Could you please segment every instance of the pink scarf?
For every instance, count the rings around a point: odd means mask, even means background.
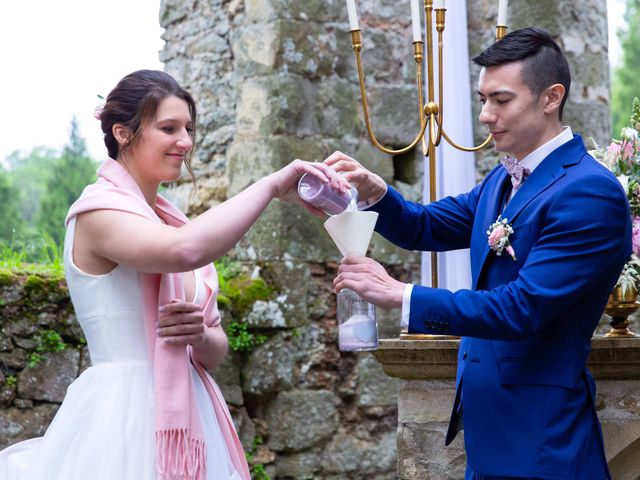
[[[243,480],[251,480],[244,453],[233,424],[232,419],[220,390],[202,366],[191,356],[191,347],[186,348],[157,341],[156,326],[159,305],[167,304],[173,299],[184,299],[183,273],[158,274],[142,273],[143,291],[143,314],[148,346],[153,367],[157,471],[160,480],[204,480],[206,473],[204,439],[188,364],[193,363],[210,397],[234,468]],[[167,200],[157,195],[156,212],[147,204],[137,183],[118,162],[108,159],[98,170],[98,182],[86,187],[80,197],[71,207],[66,220],[66,225],[74,217],[85,212],[100,209],[118,210],[142,216],[156,222],[161,222],[160,218],[167,224],[178,228],[188,222],[187,217]],[[201,276],[210,293],[203,309],[206,326],[216,326],[221,322],[216,300],[218,288],[217,276],[214,267],[210,264],[200,269]]]

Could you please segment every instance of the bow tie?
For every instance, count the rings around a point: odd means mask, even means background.
[[[514,189],[518,189],[521,185],[531,173],[530,169],[524,167],[514,158],[509,156],[505,156],[499,161],[507,171],[511,177],[511,181]]]

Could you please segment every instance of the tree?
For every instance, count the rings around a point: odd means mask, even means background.
[[[10,154],[5,160],[9,167],[9,174],[19,196],[19,208],[21,217],[27,225],[34,226],[39,214],[42,198],[46,191],[46,186],[50,176],[52,166],[59,157],[59,152],[49,148],[40,146],[34,148],[27,152],[17,151]]]
[[[15,233],[20,234],[24,228],[24,223],[20,216],[19,207],[19,192],[12,184],[10,176],[6,171],[0,171],[0,205],[3,205],[0,209],[0,241],[7,244],[11,241]]]
[[[613,70],[611,108],[612,116],[613,136],[617,139],[622,128],[626,126],[630,115],[633,98],[640,95],[640,0],[627,0],[625,16],[627,20],[627,27],[617,32],[622,48],[622,60],[620,65]]]
[[[71,123],[71,130],[69,142],[64,148],[62,156],[52,164],[49,177],[46,183],[46,193],[43,195],[39,215],[36,223],[42,233],[50,235],[58,245],[63,245],[65,230],[64,221],[70,206],[78,197],[86,185],[95,181],[96,164],[89,158],[84,140],[80,135],[77,121],[74,116]]]

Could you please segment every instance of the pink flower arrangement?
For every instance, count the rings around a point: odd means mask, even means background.
[[[640,256],[640,216],[634,216],[632,223],[632,251],[634,255]]]
[[[620,133],[620,140],[614,139],[606,149],[600,148],[596,145],[596,149],[591,152],[593,156],[616,175],[626,194],[630,206],[632,218],[632,255],[625,265],[616,286],[621,286],[623,292],[632,289],[640,292],[640,133],[640,100],[636,97],[633,102],[629,126],[622,129]]]
[[[491,249],[496,252],[496,256],[501,256],[504,250],[508,253],[514,261],[517,261],[515,251],[510,243],[509,238],[514,232],[513,228],[506,218],[499,216],[495,222],[489,226],[489,228],[486,232],[488,236],[488,244]]]

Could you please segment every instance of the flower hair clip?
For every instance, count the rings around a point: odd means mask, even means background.
[[[509,239],[514,232],[512,225],[508,221],[508,219],[498,216],[497,220],[489,226],[489,230],[487,230],[488,240],[488,244],[493,251],[495,251],[497,256],[501,256],[505,249],[514,261],[517,261],[514,249],[511,245]]]
[[[100,103],[95,107],[93,116],[98,120],[101,120],[101,116],[105,106],[105,100],[103,96],[101,95],[97,95],[100,100]]]

